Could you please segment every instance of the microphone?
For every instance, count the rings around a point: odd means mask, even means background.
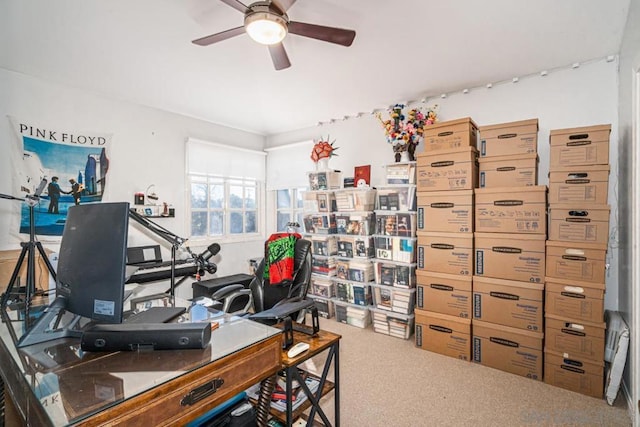
[[[214,243],[209,246],[208,246],[206,251],[202,254],[204,259],[207,260],[216,255],[220,252],[221,248],[219,244],[218,243]]]

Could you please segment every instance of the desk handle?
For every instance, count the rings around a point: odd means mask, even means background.
[[[202,385],[193,390],[183,397],[184,398],[180,401],[181,406],[188,406],[192,405],[201,400],[211,395],[216,392],[218,388],[224,384],[224,380],[221,378],[215,378],[209,382]]]

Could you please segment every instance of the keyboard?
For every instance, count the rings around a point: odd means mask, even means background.
[[[183,307],[152,307],[147,310],[135,313],[126,318],[123,323],[128,324],[166,323],[174,319],[182,314],[187,310]]]

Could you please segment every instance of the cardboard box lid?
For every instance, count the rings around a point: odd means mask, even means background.
[[[591,132],[602,131],[611,131],[611,124],[604,124],[602,125],[597,125],[582,127],[571,128],[559,129],[550,130],[550,137],[552,136],[570,134],[578,134]]]
[[[545,277],[545,282],[548,284],[556,284],[564,286],[579,288],[584,287],[592,289],[606,290],[606,283],[601,283],[603,284],[582,281],[567,279],[551,277]]]
[[[477,148],[470,146],[465,146],[452,149],[443,149],[431,152],[424,152],[416,154],[416,158],[418,162],[418,166],[424,166],[424,163],[430,164],[431,163],[436,163],[440,161],[452,160],[461,161],[470,161],[470,159],[477,160],[478,154]]]
[[[523,193],[546,193],[548,187],[544,185],[539,185],[537,186],[531,186],[509,187],[491,187],[477,188],[474,190],[476,195],[492,194],[497,193],[505,193],[515,196],[511,198],[517,198],[518,194]]]
[[[473,275],[473,283],[492,285],[506,286],[515,288],[531,290],[543,291],[545,286],[544,283],[538,283],[517,281],[479,276]]]
[[[547,237],[543,234],[531,234],[509,233],[488,233],[477,232],[473,233],[475,238],[487,239],[494,240],[498,239],[517,240],[522,240],[545,241]],[[564,243],[569,243],[567,242],[561,242]]]
[[[484,164],[489,163],[493,163],[511,162],[523,160],[528,161],[534,160],[537,162],[539,161],[537,153],[527,153],[523,154],[518,154],[499,156],[495,156],[479,157],[479,163]]]
[[[476,331],[480,328],[484,328],[491,331],[504,332],[511,334],[520,335],[530,338],[542,341],[544,336],[543,332],[536,332],[528,330],[501,325],[491,323],[474,319],[473,321],[474,333],[474,337]]]
[[[566,324],[566,328],[582,331],[586,327],[590,327],[605,330],[606,328],[606,322],[594,322],[582,320],[576,320],[548,313],[545,313],[545,318],[547,326],[551,326],[553,324],[552,321],[558,322]]]
[[[547,241],[546,244],[547,247],[561,248],[565,248],[569,251],[574,250],[595,250],[606,251],[608,246],[606,243],[579,242],[559,241]]]
[[[416,192],[418,200],[425,199],[438,199],[447,200],[451,198],[467,198],[472,197],[474,192],[472,188],[468,190],[458,190],[436,191],[426,191]]]
[[[424,237],[428,238],[432,237],[436,237],[448,239],[458,239],[473,240],[473,234],[471,233],[444,232],[433,232],[417,231],[417,237]]]
[[[472,322],[470,318],[464,318],[456,316],[449,315],[428,311],[418,309],[414,309],[414,313],[416,317],[416,323],[433,323],[427,319],[432,319],[436,321],[440,320],[453,323],[458,324],[464,328],[469,328]]]
[[[458,281],[469,282],[470,285],[472,281],[472,276],[456,275],[422,270],[416,269],[416,275],[422,277],[430,277],[443,280],[452,281]]]
[[[538,118],[511,122],[501,123],[490,125],[484,125],[479,127],[480,133],[495,130],[499,130],[504,128],[521,127],[531,127],[531,130],[537,132],[538,130],[538,119]],[[527,131],[529,129],[523,129],[523,131]],[[535,129],[532,128],[535,126]]]
[[[430,135],[434,133],[439,132],[444,127],[448,127],[463,124],[470,124],[472,127],[477,129],[478,127],[474,121],[470,117],[461,118],[442,122],[437,122],[433,124],[426,126],[424,130],[426,136],[427,133]]]

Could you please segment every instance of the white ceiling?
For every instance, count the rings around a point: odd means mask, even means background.
[[[266,135],[283,132],[405,101],[503,80],[618,53],[630,0],[297,0],[288,13],[291,20],[352,29],[358,33],[352,46],[348,48],[289,34],[284,42],[292,67],[275,72],[266,47],[254,43],[246,34],[206,47],[194,46],[190,40],[242,25],[243,14],[217,0],[1,0],[0,5],[0,67],[61,84]]]

